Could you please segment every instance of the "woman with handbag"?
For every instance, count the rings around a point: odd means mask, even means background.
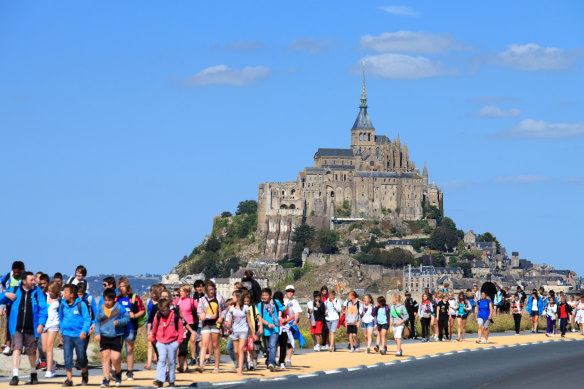
[[[398,357],[402,357],[402,350],[401,345],[403,337],[407,337],[409,334],[406,335],[404,332],[409,330],[405,325],[409,317],[406,307],[402,303],[402,299],[400,294],[394,294],[393,299],[393,304],[390,310],[390,314],[391,322],[390,330],[393,334],[395,341],[396,341],[397,351],[395,355]]]

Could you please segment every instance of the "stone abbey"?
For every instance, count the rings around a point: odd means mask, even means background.
[[[443,194],[434,183],[429,183],[426,164],[422,173],[409,156],[407,144],[400,142],[399,134],[393,141],[384,135],[377,135],[367,111],[367,100],[364,74],[358,115],[350,131],[351,139],[350,148],[344,149],[319,148],[314,157],[314,167],[305,167],[298,175],[296,181],[263,183],[259,185],[258,204],[258,231],[263,238],[262,251],[265,260],[278,260],[291,252],[290,238],[294,228],[305,222],[318,228],[329,228],[332,218],[381,218],[391,213],[397,214],[404,220],[417,220],[423,218],[423,206],[434,206],[442,210]]]

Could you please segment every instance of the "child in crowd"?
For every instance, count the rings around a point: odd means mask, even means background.
[[[247,341],[250,329],[252,326],[249,308],[244,302],[244,297],[247,293],[240,290],[234,291],[234,297],[233,304],[229,310],[230,319],[228,324],[232,329],[232,336],[237,363],[237,375],[243,375],[244,355],[244,351]]]
[[[276,300],[272,300],[272,291],[268,288],[264,288],[261,293],[261,301],[258,305],[258,318],[263,329],[264,343],[268,345],[268,351],[267,355],[268,369],[273,372],[275,370],[277,346],[279,333],[279,313],[283,311],[284,307]]]
[[[331,290],[329,293],[328,299],[325,303],[326,324],[328,329],[329,335],[329,352],[336,352],[336,333],[340,316],[339,315],[341,311],[341,303],[337,300],[335,291]]]
[[[420,317],[422,336],[422,342],[428,342],[430,339],[429,329],[431,320],[431,316],[434,309],[432,302],[429,300],[428,296],[425,292],[422,296],[422,301],[419,307],[418,316]]]
[[[74,349],[77,357],[77,362],[81,368],[82,385],[88,385],[88,362],[86,352],[86,340],[88,336],[91,325],[91,319],[88,306],[81,299],[78,295],[78,287],[73,284],[68,284],[64,286],[63,295],[63,301],[59,308],[59,320],[61,332],[63,337],[65,366],[67,378],[62,386],[73,386],[72,376],[73,362],[73,353]]]
[[[448,329],[449,325],[449,317],[450,319],[449,310],[449,304],[447,295],[443,294],[442,299],[438,302],[437,307],[437,319],[439,330],[439,341],[442,341],[445,336],[447,340],[450,340]]]
[[[555,333],[557,306],[555,300],[555,296],[552,295],[547,299],[546,312],[547,319],[546,336],[550,337],[554,337]]]
[[[188,363],[187,359],[188,353],[188,344],[190,340],[191,348],[193,351],[196,346],[197,337],[198,317],[197,312],[198,304],[194,299],[190,297],[192,290],[190,285],[186,284],[180,287],[178,291],[179,296],[174,303],[179,309],[181,318],[185,321],[186,334],[179,348],[178,367],[178,372],[187,372],[188,368]]]
[[[458,331],[457,341],[464,341],[465,336],[466,332],[466,324],[469,313],[472,312],[472,306],[467,300],[464,292],[460,292],[458,296],[457,307],[457,311],[456,315]]]
[[[448,330],[448,335],[449,339],[452,339],[455,319],[456,319],[457,309],[458,311],[458,305],[457,301],[454,297],[454,293],[449,291],[448,296],[449,313]]]
[[[151,370],[152,362],[157,360],[157,351],[151,341],[151,335],[152,325],[151,316],[152,316],[154,307],[158,304],[160,297],[161,287],[157,284],[155,284],[150,287],[150,297],[147,301],[146,307],[147,309],[147,337],[148,341],[147,362],[144,367],[147,370]]]
[[[47,361],[47,370],[45,374],[45,378],[51,378],[55,376],[56,362],[54,361],[53,350],[55,341],[60,330],[59,321],[59,309],[61,298],[61,287],[57,282],[53,281],[48,286],[47,298],[48,312],[47,321],[41,336],[42,345],[46,355]]]
[[[120,386],[122,381],[121,360],[121,354],[123,343],[123,338],[125,327],[129,322],[130,318],[126,310],[115,301],[116,295],[114,289],[105,289],[103,293],[103,299],[104,303],[97,310],[94,323],[95,327],[95,338],[99,345],[101,354],[102,364],[103,379],[101,387],[108,387],[110,383],[110,378],[111,365],[113,365],[114,371],[113,375],[116,386]]]
[[[182,321],[178,315],[177,310],[171,308],[169,300],[161,299],[158,304],[158,311],[153,321],[151,340],[155,344],[158,351],[159,359],[156,371],[156,378],[153,384],[157,387],[162,387],[166,379],[168,365],[168,380],[170,386],[174,386],[175,380],[176,361],[178,346],[182,342],[184,330]]]
[[[133,373],[134,359],[134,346],[139,324],[140,318],[146,314],[146,311],[143,303],[139,296],[134,293],[129,281],[126,277],[119,277],[117,283],[118,295],[115,300],[128,312],[131,320],[125,328],[124,340],[126,344],[127,360],[127,369],[126,376],[128,381],[133,381],[134,379]]]
[[[387,332],[389,328],[390,320],[390,311],[383,296],[379,296],[377,299],[377,304],[372,313],[373,318],[376,320],[378,333],[377,334],[376,346],[374,348],[375,352],[380,352],[381,355],[385,355],[387,351]]]
[[[313,291],[313,301],[309,304],[308,312],[311,316],[311,334],[313,338],[315,351],[320,351],[322,339],[322,331],[324,323],[325,315],[325,304],[321,300],[321,292],[317,291]]]
[[[90,337],[94,332],[94,327],[95,315],[97,308],[94,297],[86,293],[87,285],[86,283],[80,283],[77,285],[78,289],[78,295],[81,299],[87,306],[89,310],[91,320],[91,324],[89,332],[87,337],[85,340],[85,349],[87,353],[87,351],[89,344]]]
[[[348,294],[348,299],[345,303],[343,307],[343,311],[345,314],[345,319],[349,341],[350,352],[359,351],[358,345],[359,343],[357,331],[359,324],[360,326],[361,319],[360,310],[361,312],[360,304],[357,293],[354,291],[350,291]]]
[[[393,304],[390,310],[390,330],[393,334],[394,338],[396,342],[397,349],[396,356],[400,358],[403,354],[401,345],[403,332],[409,317],[406,307],[402,303],[401,295],[397,294],[394,294],[393,299]]]
[[[511,309],[514,321],[515,329],[516,334],[519,335],[520,333],[521,321],[522,317],[523,305],[522,301],[520,299],[520,294],[516,293],[511,304]]]
[[[374,307],[372,303],[373,299],[370,294],[366,294],[363,299],[364,301],[363,305],[361,309],[361,326],[365,339],[366,346],[365,353],[370,353],[371,349],[372,339],[374,327],[374,318],[372,314]]]
[[[75,275],[70,277],[67,282],[66,284],[72,284],[78,286],[82,283],[85,283],[87,287],[87,282],[85,277],[87,276],[87,270],[85,266],[81,265],[80,265],[78,266],[77,266],[75,271]],[[89,293],[89,288],[86,288],[86,292]]]
[[[565,335],[567,328],[568,321],[571,316],[572,311],[572,307],[568,304],[566,296],[562,295],[560,299],[560,304],[557,310],[557,315],[560,321],[561,337],[565,339]]]
[[[580,300],[576,306],[577,311],[575,319],[575,323],[579,326],[579,330],[581,335],[584,335],[584,293],[580,298]]]

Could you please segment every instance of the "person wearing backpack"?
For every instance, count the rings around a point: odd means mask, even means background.
[[[308,311],[311,316],[311,335],[313,336],[314,344],[314,351],[320,351],[321,349],[322,338],[324,322],[325,322],[325,303],[321,299],[321,291],[313,291],[313,300],[311,303],[311,307]]]
[[[143,366],[147,370],[151,370],[152,361],[156,362],[158,357],[157,350],[153,344],[150,340],[151,336],[152,322],[151,317],[153,314],[153,308],[157,305],[160,298],[161,288],[159,284],[155,284],[150,286],[150,298],[148,298],[146,302],[147,320],[146,327],[147,325],[148,352],[147,350],[147,363]]]
[[[276,363],[276,355],[280,329],[279,317],[284,310],[284,306],[277,300],[272,300],[272,291],[268,288],[263,288],[261,295],[261,301],[258,305],[258,318],[260,322],[260,326],[263,330],[264,344],[267,344],[268,349],[267,360],[268,368],[272,373],[275,369]]]
[[[252,303],[257,305],[260,301],[262,289],[258,282],[254,278],[254,272],[248,269],[244,271],[244,276],[241,281],[243,285],[248,291],[250,294]]]
[[[85,345],[85,340],[88,336],[91,324],[91,319],[88,305],[82,301],[78,294],[78,285],[68,284],[63,287],[63,300],[59,308],[59,319],[61,332],[63,337],[65,366],[67,378],[62,386],[73,386],[72,376],[73,362],[73,352],[75,351],[78,363],[81,368],[82,385],[88,385],[88,363]]]
[[[389,307],[386,303],[386,299],[382,296],[377,297],[377,305],[373,309],[372,315],[377,323],[377,331],[378,329],[376,344],[374,348],[375,352],[379,352],[381,355],[385,355],[387,351],[387,332],[389,328],[390,322],[390,311]]]
[[[30,379],[30,384],[38,384],[38,380],[35,361],[38,339],[42,333],[47,320],[47,305],[45,297],[40,288],[36,287],[33,273],[25,271],[22,275],[22,279],[18,286],[9,288],[6,292],[0,294],[0,304],[6,304],[10,312],[8,319],[8,328],[12,340],[13,352],[12,356],[13,374],[10,384],[12,386],[18,385],[19,379],[19,368],[23,347],[25,353],[29,358],[31,368]]]
[[[209,280],[205,283],[205,296],[199,299],[198,312],[199,320],[202,324],[201,329],[201,343],[199,363],[197,371],[203,373],[206,361],[204,357],[207,353],[207,350],[214,352],[215,366],[213,373],[219,373],[220,357],[220,351],[219,344],[221,332],[221,327],[224,320],[224,316],[226,308],[225,302],[222,296],[216,293],[216,286],[213,281]]]
[[[91,319],[91,324],[89,332],[85,340],[85,346],[86,352],[89,345],[90,337],[94,332],[95,322],[95,315],[97,311],[97,308],[94,297],[86,293],[87,283],[80,283],[76,286],[78,286],[78,295],[87,306],[89,310]]]
[[[443,296],[442,294],[442,299],[438,302],[436,312],[437,310],[437,320],[439,328],[439,341],[443,341],[444,335],[445,334],[446,339],[450,340],[449,332],[448,327],[450,315],[449,314],[449,304],[448,297],[445,293]]]
[[[543,299],[539,295],[536,289],[533,289],[532,295],[527,299],[527,303],[525,307],[526,311],[530,317],[532,324],[532,333],[538,333],[538,321],[539,317],[543,312],[544,308]]]
[[[390,330],[393,334],[394,338],[396,342],[397,349],[396,356],[400,358],[403,354],[401,345],[402,343],[403,332],[407,322],[409,315],[406,308],[402,303],[400,294],[394,294],[393,299],[393,304],[390,310]]]
[[[133,293],[133,291],[129,281],[126,277],[120,277],[117,282],[117,288],[119,293],[116,300],[128,313],[131,320],[128,324],[125,329],[124,339],[126,344],[127,356],[127,367],[126,378],[129,382],[134,380],[133,370],[134,364],[134,347],[137,331],[140,326],[144,325],[147,319],[145,307],[140,297]]]
[[[194,299],[190,297],[191,293],[191,286],[187,284],[180,286],[179,293],[179,297],[176,301],[175,304],[179,309],[180,314],[186,323],[185,327],[188,332],[187,335],[179,347],[178,372],[186,372],[188,369],[188,363],[187,359],[188,353],[188,344],[190,340],[192,359],[195,359],[195,347],[198,336],[197,332],[198,322],[198,317],[197,312],[198,304]]]
[[[86,292],[89,293],[89,287],[88,287],[86,278],[87,274],[87,270],[85,266],[81,265],[77,266],[77,267],[75,271],[75,275],[70,277],[69,278],[66,283],[67,284],[72,284],[77,286],[81,283],[85,283],[86,285]]]
[[[25,271],[25,264],[21,261],[14,261],[12,265],[11,272],[9,272],[2,278],[1,283],[1,288],[7,291],[8,289],[18,287],[21,281],[21,277]],[[11,337],[8,325],[6,326],[5,333],[5,343],[3,347],[2,353],[7,356],[12,356],[11,341]],[[0,315],[5,315],[7,318],[10,317],[10,310],[11,304],[0,304]]]
[[[156,378],[153,384],[157,387],[162,387],[166,379],[168,366],[168,380],[170,386],[174,386],[175,381],[175,377],[177,353],[178,348],[183,339],[184,330],[182,321],[176,309],[171,309],[169,300],[165,299],[161,299],[158,304],[158,311],[154,317],[152,331],[150,340],[155,344],[158,350],[159,358],[156,370]]]
[[[114,369],[113,375],[116,386],[120,386],[122,381],[121,362],[121,354],[123,343],[123,338],[125,326],[129,323],[130,319],[128,312],[115,302],[116,295],[114,289],[105,289],[103,293],[103,304],[97,309],[94,322],[95,334],[95,339],[99,344],[101,354],[103,378],[101,387],[108,387],[110,383],[110,373],[112,364]]]
[[[332,290],[329,293],[328,299],[325,303],[326,325],[328,329],[329,333],[329,351],[334,352],[336,351],[336,333],[341,310],[342,310],[340,302],[336,299],[336,291]]]
[[[358,347],[359,341],[357,331],[360,325],[361,321],[361,305],[358,299],[358,294],[353,290],[348,293],[348,299],[343,306],[343,310],[342,311],[345,315],[345,319],[348,337],[349,337],[349,342],[350,352],[359,351]]]

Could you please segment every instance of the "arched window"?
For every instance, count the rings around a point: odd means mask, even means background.
[[[291,204],[289,208],[291,209],[295,209],[295,205],[293,204]]]
[[[285,192],[286,191],[282,190],[281,195],[284,196],[285,196]]]
[[[331,191],[330,196],[330,197],[334,197],[334,191]]]
[[[371,135],[372,134],[368,133],[368,141],[371,141]]]
[[[295,189],[292,189],[291,191],[291,195],[294,196],[295,194]]]

